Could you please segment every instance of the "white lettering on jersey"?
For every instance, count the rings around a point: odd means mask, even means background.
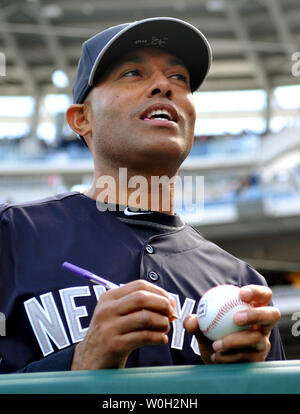
[[[106,290],[107,289],[103,286],[99,285],[95,285],[93,286],[97,301],[98,301],[100,297]]]
[[[195,336],[193,336],[191,341],[191,345],[190,343],[192,350],[193,348],[194,353],[198,355],[201,355],[198,343],[198,341],[197,341]]]
[[[82,328],[79,319],[88,315],[87,311],[85,306],[76,306],[75,301],[75,297],[89,296],[91,295],[90,290],[88,286],[79,286],[59,290],[63,307],[68,325],[73,344],[79,342],[85,337],[88,328]]]
[[[58,349],[62,349],[70,345],[69,341],[60,316],[52,294],[53,293],[49,292],[40,296],[42,307],[35,297],[24,302],[25,309],[35,335],[44,356],[46,356],[54,352],[54,350],[49,338],[54,342]]]
[[[186,317],[187,316],[192,313],[195,304],[195,300],[186,297],[184,304],[181,308],[179,296],[176,294],[169,293],[176,301],[175,313],[180,317],[173,321],[173,334],[172,338],[171,347],[179,350],[183,349],[183,346],[185,330],[183,326],[183,322]]]
[[[53,341],[56,346],[60,349],[67,347],[70,343],[57,307],[51,292],[40,296],[42,307],[36,298],[32,298],[24,302],[25,309],[35,335],[44,356],[51,354],[54,350],[49,338]],[[82,328],[80,318],[89,316],[85,306],[76,306],[75,302],[75,298],[90,296],[91,292],[89,286],[79,286],[77,287],[72,287],[59,290],[62,304],[70,334],[73,343],[79,343],[85,336],[88,328]],[[195,304],[195,300],[188,298],[185,299],[183,306],[181,306],[179,296],[170,292],[168,293],[176,300],[176,305],[175,312],[180,318],[172,322],[173,326],[173,332],[171,344],[171,348],[182,350],[184,341],[185,330],[183,326],[183,322],[186,316],[192,313]],[[96,284],[93,288],[97,302],[105,291],[105,287]],[[197,355],[201,355],[196,338],[193,336],[190,346]]]

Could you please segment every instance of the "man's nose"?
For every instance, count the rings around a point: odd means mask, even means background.
[[[152,96],[161,94],[162,95],[168,97],[166,98],[171,98],[172,93],[170,89],[156,88],[154,89],[153,89],[151,94]]]
[[[160,76],[156,76],[155,79],[152,79],[148,92],[149,96],[151,97],[155,95],[160,95],[166,97],[170,99],[172,96],[172,89],[169,80],[165,77],[161,75]]]

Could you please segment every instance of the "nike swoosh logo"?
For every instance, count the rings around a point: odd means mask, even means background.
[[[153,213],[148,211],[142,212],[134,212],[130,211],[128,207],[126,207],[125,211],[124,209],[124,214],[127,216],[137,215],[146,214],[151,214]]]

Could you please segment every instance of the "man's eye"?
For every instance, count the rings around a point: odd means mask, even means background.
[[[139,75],[139,71],[137,70],[132,70],[125,72],[123,75],[123,77],[132,77],[137,76]]]
[[[186,83],[188,82],[188,80],[186,76],[182,74],[175,74],[171,76],[173,77],[171,78],[174,78],[182,81]]]

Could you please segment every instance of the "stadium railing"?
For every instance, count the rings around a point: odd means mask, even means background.
[[[287,361],[229,364],[223,365],[154,367],[105,370],[31,373],[5,374],[0,375],[0,394],[296,394],[300,393],[300,360],[291,360]]]

